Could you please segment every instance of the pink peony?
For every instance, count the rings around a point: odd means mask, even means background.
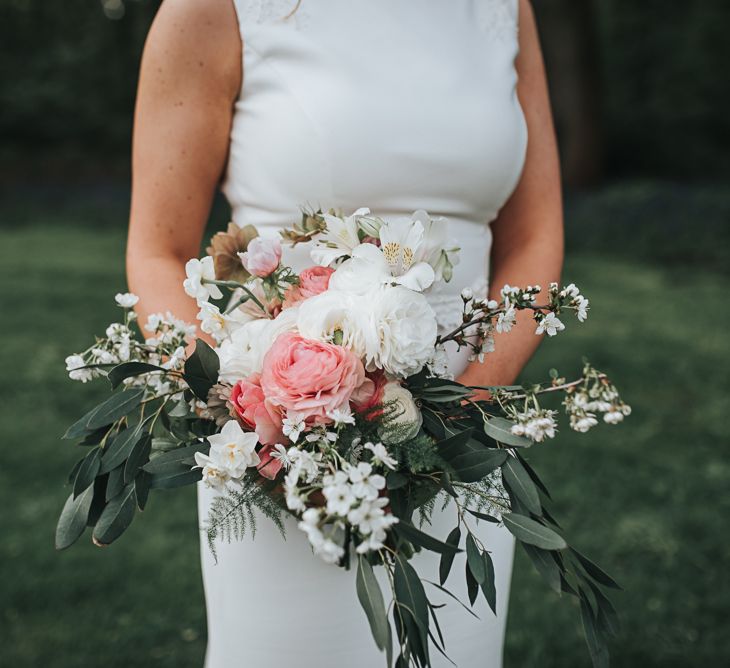
[[[297,303],[309,298],[325,292],[328,288],[331,275],[334,273],[334,269],[327,267],[315,266],[302,271],[299,276],[299,284],[288,289],[285,296],[284,305],[285,309]]]
[[[270,275],[278,268],[282,255],[281,245],[277,239],[269,239],[260,237],[256,237],[249,242],[246,252],[238,254],[246,270],[252,275],[263,278]]]
[[[346,405],[355,391],[361,386],[366,378],[361,360],[352,352],[340,346],[324,342],[306,339],[295,333],[289,332],[278,336],[264,358],[261,386],[268,400],[286,410],[296,412],[318,423],[324,423],[329,420],[327,414]]]
[[[239,381],[232,389],[230,399],[238,418],[242,425],[255,431],[261,444],[272,445],[283,440],[281,415],[275,406],[267,400],[260,384],[260,374],[253,374],[246,379]]]

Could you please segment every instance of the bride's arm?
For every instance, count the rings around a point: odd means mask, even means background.
[[[141,297],[136,309],[142,324],[150,313],[170,310],[179,318],[196,323],[197,304],[183,292],[184,265],[187,260],[198,255],[212,200],[226,161],[233,104],[241,84],[241,43],[233,7],[229,0],[166,0],[158,12],[147,39],[142,60],[135,113],[132,171],[132,197],[127,252],[127,276],[130,290]]]
[[[520,0],[520,52],[516,64],[519,77],[518,93],[526,118],[529,136],[525,167],[518,187],[492,226],[494,237],[491,260],[490,297],[499,300],[499,293],[504,284],[523,287],[538,284],[546,291],[550,282],[559,280],[563,259],[563,215],[558,155],[541,50],[533,13],[528,0]],[[459,380],[468,385],[501,385],[513,383],[539,344],[541,338],[535,335],[535,325],[528,311],[519,312],[516,327],[508,334],[496,335],[496,351],[486,356],[484,364],[472,363]]]

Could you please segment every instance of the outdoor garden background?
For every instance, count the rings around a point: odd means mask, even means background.
[[[612,653],[618,668],[717,666],[730,664],[730,590],[727,518],[730,512],[729,293],[730,283],[730,80],[730,4],[723,0],[670,3],[657,0],[534,0],[543,35],[564,162],[568,259],[564,276],[581,287],[594,306],[589,322],[544,345],[523,378],[537,380],[552,365],[568,375],[578,370],[580,352],[615,378],[635,412],[624,426],[596,430],[588,439],[567,432],[530,452],[554,493],[555,510],[575,544],[606,567],[626,588],[614,597],[625,624]],[[124,249],[129,197],[129,149],[136,74],[144,38],[158,3],[151,0],[0,0],[0,286],[2,321],[0,400],[0,665],[17,667],[201,667],[205,644],[205,618],[200,577],[194,490],[156,495],[146,512],[112,549],[96,549],[87,538],[66,553],[53,552],[54,523],[65,498],[64,476],[77,456],[74,446],[59,440],[67,425],[106,391],[104,384],[70,385],[62,361],[117,315],[112,294],[124,290]],[[589,666],[573,601],[559,601],[518,552],[508,627],[506,667]],[[210,232],[228,221],[225,203],[218,200],[211,215]]]

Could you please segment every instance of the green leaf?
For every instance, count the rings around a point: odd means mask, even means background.
[[[219,359],[216,353],[206,342],[201,339],[196,339],[196,347],[194,352],[187,358],[184,368],[184,377],[190,388],[199,399],[206,401],[209,390],[218,381],[219,365]]]
[[[491,555],[486,551],[482,553],[485,572],[485,578],[481,585],[482,592],[488,604],[495,615],[497,614],[496,605],[496,596],[495,571]]]
[[[532,480],[527,472],[515,457],[508,457],[502,466],[502,472],[503,478],[509,487],[518,497],[532,514],[540,515],[542,510],[538,491]]]
[[[441,585],[443,585],[446,581],[450,572],[456,552],[455,549],[454,551],[442,553],[439,566],[439,576]],[[461,535],[460,529],[457,525],[449,534],[446,540],[447,543],[457,549],[459,544]]]
[[[99,472],[101,459],[101,449],[97,447],[90,451],[87,455],[80,466],[74,481],[73,493],[74,497],[78,497],[82,492],[92,485]]]
[[[89,419],[87,426],[88,429],[93,430],[112,423],[128,414],[140,405],[145,392],[144,388],[137,388],[133,389],[127,389],[112,395],[102,404],[98,408]]]
[[[511,429],[514,425],[514,423],[502,417],[492,417],[484,422],[484,431],[489,437],[502,444],[517,447],[529,447],[533,444],[528,438],[516,435],[511,433]]]
[[[135,494],[137,506],[141,512],[145,509],[149,494],[151,483],[151,476],[142,470],[135,479]]]
[[[150,459],[151,460],[142,467],[147,473],[166,473],[178,471],[182,469],[189,470],[195,465],[195,453],[206,451],[210,446],[206,443],[200,442],[189,446],[179,447],[164,452]]]
[[[359,601],[365,612],[377,647],[382,651],[386,648],[390,636],[389,627],[385,605],[381,590],[373,571],[371,564],[361,555],[358,559],[358,569],[356,579],[356,588]]]
[[[545,495],[548,499],[552,499],[549,491],[540,478],[536,472],[519,452],[517,452],[516,455],[523,467],[527,472],[530,477],[534,483]]]
[[[538,572],[546,581],[552,590],[559,594],[561,593],[560,568],[549,552],[523,542],[522,546]]]
[[[442,471],[440,478],[440,482],[441,486],[448,494],[454,498],[458,497],[457,493],[453,487],[450,476],[447,471]]]
[[[458,547],[448,542],[443,542],[433,537],[418,529],[413,525],[401,520],[394,528],[395,532],[408,540],[415,545],[422,547],[428,550],[443,554],[449,553],[454,554],[462,551]]]
[[[74,498],[73,493],[69,495],[59,518],[56,529],[55,540],[55,545],[56,549],[61,550],[65,549],[73,544],[83,533],[86,527],[90,508],[94,492],[93,486],[90,486],[78,496]]]
[[[147,463],[151,448],[151,437],[148,433],[137,441],[127,459],[124,470],[124,476],[125,484],[132,482],[137,475],[138,471]]]
[[[600,632],[596,626],[596,621],[587,598],[581,589],[580,596],[580,602],[581,618],[585,636],[592,662],[594,668],[608,668],[609,664],[609,656],[606,644]]]
[[[401,613],[407,622],[412,621],[415,625],[421,644],[422,655],[427,658],[428,652],[428,636],[429,618],[426,595],[419,577],[413,568],[399,553],[395,559],[394,578],[394,585],[395,597],[401,608]]]
[[[473,606],[477,598],[479,590],[479,584],[476,580],[467,562],[465,567],[465,571],[467,587],[467,592],[470,603]]]
[[[192,414],[188,402],[182,399],[176,403],[170,410],[167,411],[168,416],[174,418],[184,418]]]
[[[587,574],[592,577],[595,581],[604,586],[615,589],[620,590],[622,589],[618,583],[597,565],[575,549],[571,548],[570,552],[576,557]]]
[[[126,530],[133,520],[135,511],[135,502],[134,485],[129,484],[117,496],[112,499],[104,509],[94,528],[93,536],[97,545],[109,545],[115,540]]]
[[[125,486],[124,479],[124,467],[120,465],[109,473],[108,481],[106,486],[105,499],[108,502],[119,494]]]
[[[122,430],[108,442],[104,449],[101,465],[100,473],[106,473],[124,463],[132,450],[137,441],[141,438],[140,433],[140,425],[133,425]]]
[[[387,474],[386,478],[387,490],[396,490],[401,488],[408,484],[408,477],[402,473],[397,471],[392,471]]]
[[[128,362],[117,365],[110,370],[107,377],[111,384],[112,389],[116,389],[125,379],[152,372],[164,372],[168,371],[159,366],[141,362]]]
[[[499,524],[500,520],[488,514],[473,510],[466,507],[466,511],[475,517],[482,520],[495,524]]]
[[[436,445],[439,455],[445,461],[450,463],[452,459],[458,456],[469,452],[472,449],[467,447],[467,443],[471,440],[473,430],[471,428],[455,434],[437,443]]]
[[[507,450],[499,450],[487,448],[475,441],[471,441],[472,446],[470,451],[455,457],[449,462],[458,478],[465,483],[473,483],[481,480],[503,464],[508,455]]]
[[[485,566],[481,554],[471,533],[468,533],[466,539],[466,547],[467,565],[477,583],[480,585],[484,583],[486,576]]]
[[[564,539],[551,529],[528,517],[514,513],[508,513],[503,515],[502,519],[506,527],[515,537],[521,541],[540,548],[548,550],[561,550],[566,548],[567,544]]]
[[[88,423],[99,409],[102,405],[98,405],[88,412],[68,428],[62,437],[62,439],[69,440],[74,440],[89,435],[97,430],[88,428]]]
[[[202,477],[202,469],[192,469],[184,472],[171,473],[150,474],[150,487],[153,489],[171,489],[197,483]]]
[[[477,614],[463,602],[451,592],[444,587],[435,582],[428,580],[423,581],[435,587],[458,603],[462,608],[476,619],[480,619]]]

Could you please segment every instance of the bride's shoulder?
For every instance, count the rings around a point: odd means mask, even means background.
[[[172,75],[208,78],[211,83],[219,82],[228,83],[234,91],[241,76],[241,40],[235,8],[231,0],[164,0],[161,4],[149,32],[145,45],[144,60],[153,61]]]

